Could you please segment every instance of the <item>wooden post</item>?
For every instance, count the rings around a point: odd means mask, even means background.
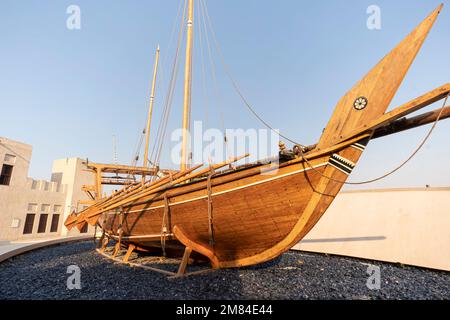
[[[128,248],[127,252],[124,257],[123,260],[123,262],[128,262],[129,259],[132,253],[136,247],[134,244],[130,244]]]
[[[123,227],[124,213],[123,208],[120,208],[121,213],[120,214],[119,219],[118,233],[119,237],[114,250],[113,257],[116,257],[120,250],[122,237],[123,233]]]
[[[97,195],[96,200],[100,200],[102,197],[102,170],[101,168],[97,168],[96,173],[96,189]]]
[[[214,170],[211,170],[211,172],[208,176],[207,181],[207,185],[208,205],[208,220],[209,238],[209,242],[210,246],[214,248],[215,243],[214,236],[213,214],[212,193],[212,184],[211,180],[213,175],[214,175]]]
[[[104,252],[106,248],[109,243],[109,238],[105,238],[103,241],[100,251],[102,253]]]
[[[184,252],[183,257],[181,262],[177,273],[177,277],[183,276],[185,273],[186,269],[192,249],[190,247],[186,247]]]

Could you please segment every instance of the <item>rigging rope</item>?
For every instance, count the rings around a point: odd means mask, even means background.
[[[223,113],[222,106],[222,102],[221,97],[219,93],[216,72],[216,66],[213,57],[209,37],[208,30],[205,17],[202,21],[207,47],[208,56],[211,69],[211,74],[213,81],[215,97],[217,101],[216,107],[218,112],[220,122],[224,137],[224,141],[226,152],[227,159],[232,157],[229,146],[228,140],[226,134],[226,130]],[[200,11],[204,18],[206,15],[204,5],[205,7],[204,0],[200,0]]]
[[[173,80],[173,73],[174,75],[173,67],[171,72],[172,76],[169,82],[169,84],[164,102],[164,106],[159,123],[156,136],[155,143],[152,148],[150,157],[156,165],[157,163],[157,151],[160,147],[160,144],[162,144],[161,137],[165,121],[167,110],[168,103],[167,102],[171,93]],[[174,31],[178,20],[181,8],[182,2],[180,2],[179,13],[178,11],[177,17],[174,23],[172,31]],[[184,2],[183,15],[186,7],[186,0]],[[175,66],[177,59],[175,55],[173,66]],[[168,55],[167,53],[164,58],[167,59]],[[171,42],[169,42],[169,49],[171,45]]]
[[[281,137],[294,144],[304,147],[305,146],[286,136],[280,132],[276,130],[260,116],[257,113],[243,94],[238,85],[237,82],[232,75],[229,67],[226,62],[222,51],[219,43],[216,36],[211,20],[206,2],[203,2],[204,6],[205,12],[211,32],[214,43],[217,50],[221,59],[222,64],[227,75],[237,93],[245,105],[248,109],[256,118],[258,120],[265,126],[270,130],[275,133]]]
[[[134,154],[131,162],[131,166],[135,167],[136,166],[139,159],[139,157],[145,134],[145,126],[144,129],[140,132],[140,136],[138,139],[137,145],[136,145]],[[136,178],[134,174],[128,174],[127,177],[131,179],[136,180]]]
[[[181,21],[178,38],[177,45],[169,85],[165,99],[164,110],[161,116],[161,119],[157,134],[157,141],[152,149],[151,158],[154,159],[153,164],[159,165],[163,144],[166,136],[167,129],[167,125],[172,104],[174,92],[175,87],[177,78],[179,61],[179,54],[182,40],[183,36],[183,23],[185,18],[186,12],[187,4],[186,0],[184,2],[183,15]]]
[[[202,25],[201,23],[202,17],[200,7],[200,1],[197,2],[198,22],[197,26],[199,37],[199,41],[201,66],[202,84],[203,97],[205,101],[204,105],[205,113],[205,127],[209,129],[209,101],[206,88],[206,72],[204,60],[204,53],[202,29]],[[207,147],[208,149],[208,163],[210,166],[212,161],[211,156],[210,143]]]

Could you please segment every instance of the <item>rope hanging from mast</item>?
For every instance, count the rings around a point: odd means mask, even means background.
[[[278,135],[283,138],[292,143],[300,146],[305,147],[303,144],[299,143],[276,130],[266,121],[258,114],[249,102],[245,97],[237,82],[232,75],[229,67],[224,58],[224,56],[214,30],[208,10],[207,5],[203,0],[198,0],[203,4],[205,13],[215,46],[226,74],[235,90],[242,101],[247,108],[254,116],[261,123],[270,130]]]
[[[206,14],[204,5],[203,0],[199,0],[199,10],[201,19],[199,19],[200,31],[203,27],[208,56],[209,63],[211,68],[212,83],[214,87],[214,93],[216,101],[215,106],[218,114],[221,128],[224,138],[224,142],[226,153],[227,158],[232,158],[227,137],[222,107],[222,102],[221,97],[219,92],[216,71],[216,65],[213,58],[211,46],[208,32]]]

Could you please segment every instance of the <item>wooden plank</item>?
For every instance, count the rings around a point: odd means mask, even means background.
[[[131,262],[123,262],[122,260],[115,258],[113,258],[109,256],[103,252],[99,250],[96,251],[99,253],[106,258],[107,258],[121,264],[126,264],[133,267],[136,267],[152,271],[167,275],[168,276],[174,276],[177,274],[176,273],[161,269],[148,266]]]

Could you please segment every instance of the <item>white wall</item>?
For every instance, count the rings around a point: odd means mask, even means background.
[[[64,216],[63,220],[65,221],[68,216],[74,209],[77,213],[83,209],[84,205],[79,204],[79,200],[90,200],[89,198],[82,190],[82,185],[94,185],[94,175],[90,172],[86,171],[87,167],[83,164],[84,160],[77,158],[67,158],[53,161],[52,173],[63,173],[62,178],[62,183],[67,185],[67,195],[65,201],[64,212]],[[71,235],[78,234],[78,230],[74,228],[69,232],[63,225],[62,231],[62,235]],[[89,232],[93,232],[94,228],[89,225]]]
[[[294,249],[350,256],[426,267],[450,271],[450,188],[430,188],[426,189],[402,189],[355,191],[341,192],[319,222],[311,231]]]

